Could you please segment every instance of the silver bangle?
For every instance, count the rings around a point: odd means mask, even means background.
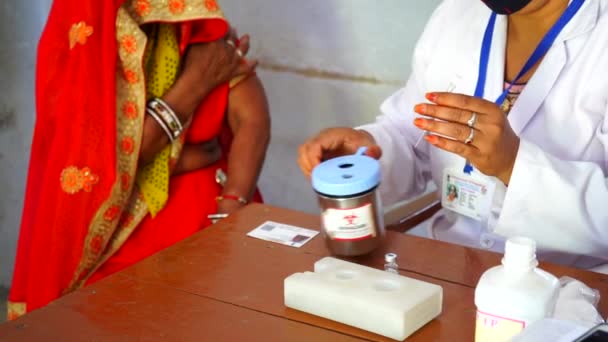
[[[173,136],[173,140],[177,138],[182,132],[184,128],[181,122],[175,113],[165,102],[158,98],[155,98],[148,103],[148,108],[152,109],[163,120],[171,132]]]
[[[219,221],[228,217],[228,214],[223,213],[221,214],[211,214],[206,217],[210,220],[211,220],[212,224],[216,224]]]
[[[167,112],[171,115],[173,119],[177,124],[179,126],[180,130],[183,130],[184,126],[179,118],[170,106],[160,98],[156,98],[155,100],[161,104]]]
[[[175,140],[172,133],[165,122],[160,118],[158,113],[157,113],[152,109],[147,107],[146,112],[152,117],[153,117],[166,134],[171,142]]]

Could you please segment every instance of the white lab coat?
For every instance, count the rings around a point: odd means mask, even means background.
[[[537,240],[540,257],[555,262],[589,268],[608,261],[608,32],[608,0],[587,0],[578,13],[564,29],[523,91],[509,115],[509,123],[522,140],[508,189],[497,179],[491,178],[497,185],[489,221],[483,223],[443,210],[430,220],[428,235],[432,238],[502,252],[505,238],[513,236],[526,236]],[[462,158],[430,146],[425,140],[420,141],[421,131],[413,125],[415,104],[425,102],[424,94],[429,91],[442,91],[455,86],[454,93],[473,94],[477,79],[482,38],[491,12],[480,0],[445,0],[434,13],[415,49],[412,74],[406,85],[385,101],[381,108],[383,113],[375,123],[361,127],[371,133],[383,150],[382,164],[383,182],[380,190],[385,203],[392,203],[419,195],[430,179],[441,189],[443,169],[451,167],[462,169],[465,162]],[[506,16],[498,16],[490,59],[485,93],[486,99],[495,100],[503,90],[507,20]]]

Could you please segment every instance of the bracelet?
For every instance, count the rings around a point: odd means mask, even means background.
[[[248,201],[244,198],[239,196],[231,195],[221,195],[216,197],[216,201],[219,202],[223,200],[232,200],[237,201],[242,204],[244,205],[248,204]]]
[[[174,141],[175,139],[169,128],[165,122],[160,118],[159,114],[150,108],[147,108],[146,111],[158,124],[161,127],[168,137],[170,141]]]
[[[224,171],[220,168],[216,169],[215,178],[216,183],[220,185],[222,187],[224,187],[227,180],[227,177]]]
[[[158,98],[149,101],[147,108],[155,112],[165,123],[169,130],[172,136],[172,141],[179,137],[182,132],[184,128],[181,122],[173,110],[162,100]]]
[[[170,116],[171,114],[172,119],[175,123],[179,130],[183,130],[185,125],[184,126],[179,118],[170,106],[160,98],[155,98],[154,101],[158,102],[163,107],[165,111],[167,111]]]
[[[224,213],[219,213],[221,214],[211,214],[206,217],[210,220],[211,220],[212,224],[214,224],[223,219],[228,217],[228,214]]]

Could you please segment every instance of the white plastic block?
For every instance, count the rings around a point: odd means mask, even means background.
[[[315,263],[314,272],[296,273],[286,278],[284,282],[284,298],[286,306],[295,309],[362,329],[397,340],[403,340],[440,314],[442,309],[442,290],[440,286],[376,269],[332,258],[327,257]]]

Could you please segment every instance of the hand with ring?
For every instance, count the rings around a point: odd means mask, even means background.
[[[236,33],[234,30],[230,30],[224,38],[205,43],[199,43],[190,45],[185,55],[182,72],[179,79],[187,80],[189,84],[186,88],[194,89],[203,88],[201,92],[205,96],[213,89],[222,84],[228,82],[236,77],[252,73],[257,65],[257,61],[250,61],[244,58],[250,47],[250,38],[247,34],[237,40]],[[200,86],[205,84],[205,88]]]
[[[232,27],[231,27],[224,39],[225,39],[226,44],[234,50],[236,54],[240,59],[244,58],[245,54],[238,38],[238,34],[236,30]],[[242,40],[246,40],[244,48],[248,51],[249,45],[249,37],[250,36],[246,35],[240,39]]]
[[[436,147],[459,155],[466,159],[475,167],[486,175],[498,177],[505,185],[509,183],[519,148],[520,140],[511,127],[502,109],[495,103],[471,96],[459,94],[439,93],[429,93],[425,96],[432,104],[419,104],[415,106],[415,112],[426,117],[414,119],[414,125],[429,133],[424,137],[429,143]]]

